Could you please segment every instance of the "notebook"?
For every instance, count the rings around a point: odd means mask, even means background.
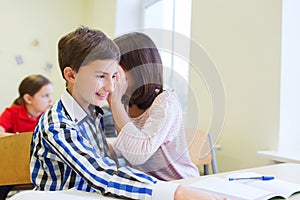
[[[227,197],[227,199],[240,200],[263,200],[275,198],[287,199],[294,195],[299,195],[300,200],[300,184],[293,183],[278,179],[275,177],[274,179],[265,181],[261,180],[239,180],[229,181],[229,178],[255,177],[259,177],[263,175],[255,173],[249,172],[244,173],[239,173],[231,174],[223,178],[213,177],[202,179],[190,185],[192,187],[198,188]]]

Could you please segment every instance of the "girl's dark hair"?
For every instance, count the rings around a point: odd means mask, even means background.
[[[46,85],[51,84],[51,81],[42,75],[30,75],[26,77],[21,81],[21,82],[18,89],[19,93],[19,97],[14,100],[13,105],[20,105],[24,104],[24,100],[23,97],[25,94],[29,94],[30,96],[34,96],[42,87]]]
[[[133,80],[134,85],[129,85],[126,94],[129,96],[124,96],[122,99],[128,103],[129,105],[133,104],[137,105],[141,109],[146,109],[150,107],[157,95],[163,91],[163,67],[161,58],[158,50],[156,46],[152,40],[146,35],[142,33],[135,32],[133,33],[129,33],[114,39],[115,42],[119,47],[121,54],[120,64],[124,71],[130,76],[130,80]]]
[[[85,65],[96,60],[103,60],[107,59],[118,60],[120,54],[117,45],[102,32],[99,30],[91,29],[83,26],[78,28],[74,31],[69,33],[61,38],[58,43],[58,55],[59,65],[64,78],[64,71],[65,67],[69,66],[70,67],[77,72],[81,66]]]

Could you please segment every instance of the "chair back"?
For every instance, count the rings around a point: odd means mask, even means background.
[[[215,152],[213,145],[212,136],[208,133],[201,130],[188,128],[185,129],[188,140],[189,150],[190,157],[193,163],[198,166],[198,167],[203,166],[204,170],[204,175],[210,174],[209,173],[209,171],[208,166],[211,165],[213,174],[214,173],[218,173]]]
[[[8,136],[0,138],[0,154],[1,158],[0,167],[0,185],[17,185],[28,184],[32,185],[30,178],[30,147],[32,139],[32,132],[28,132],[24,133],[21,133],[17,135]]]

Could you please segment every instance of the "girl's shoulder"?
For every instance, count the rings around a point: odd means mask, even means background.
[[[11,105],[10,107],[6,107],[3,111],[0,116],[4,119],[5,118],[26,118],[28,115],[26,109],[24,105]]]
[[[8,107],[5,108],[4,113],[6,111],[13,112],[17,112],[24,111],[25,110],[26,112],[26,109],[24,105],[23,104],[21,105],[12,105]]]
[[[177,104],[179,103],[178,98],[174,90],[166,89],[156,97],[153,103],[156,104],[160,105],[165,104]]]

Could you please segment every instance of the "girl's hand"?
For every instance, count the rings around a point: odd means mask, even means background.
[[[125,77],[125,72],[119,64],[117,71],[118,71],[116,79],[117,79],[117,81],[123,77]]]
[[[15,134],[12,133],[0,132],[0,138],[3,137],[15,135]]]
[[[125,126],[125,124],[129,122],[130,120],[124,107],[125,106],[121,103],[122,97],[125,93],[127,89],[128,85],[125,74],[121,67],[119,67],[117,77],[117,81],[115,84],[114,92],[113,90],[108,96],[107,100],[111,109],[114,121],[114,124],[117,131],[119,133],[121,129]]]
[[[110,107],[111,107],[112,101],[120,101],[121,103],[121,99],[122,97],[125,93],[128,85],[127,82],[124,70],[119,66],[118,67],[118,72],[116,78],[117,82],[116,80],[114,91],[109,94],[107,100],[108,102]]]

